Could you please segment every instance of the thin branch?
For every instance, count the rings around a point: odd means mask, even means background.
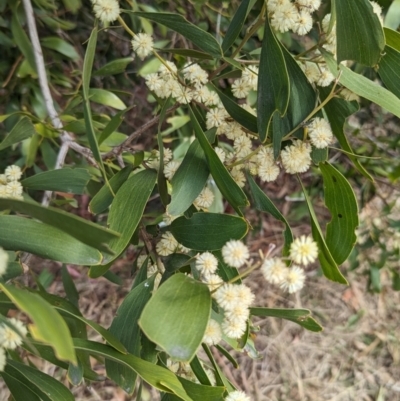
[[[123,149],[128,147],[133,141],[144,133],[159,122],[160,118],[160,115],[157,115],[150,120],[130,135],[128,137],[124,142],[119,145],[115,147],[110,151],[101,156],[103,159],[107,159],[111,157],[115,157],[120,155],[122,153]],[[166,115],[170,114],[182,105],[178,104],[178,103],[168,109],[165,114]]]
[[[47,112],[52,123],[55,128],[61,130],[60,138],[62,143],[56,160],[55,169],[60,169],[63,165],[69,148],[73,142],[72,136],[67,132],[62,130],[63,125],[54,106],[54,104],[50,90],[41,46],[37,30],[33,8],[30,0],[23,0],[29,34],[31,41],[34,54],[40,88],[43,96]],[[52,191],[46,191],[41,204],[48,207],[52,195]]]

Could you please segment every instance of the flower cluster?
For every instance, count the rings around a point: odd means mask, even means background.
[[[288,268],[282,258],[265,258],[261,267],[261,271],[265,279],[272,284],[279,285],[284,290],[290,293],[297,292],[303,288],[305,280],[305,275],[303,269],[297,265],[301,264],[305,266],[315,261],[318,255],[318,247],[311,237],[303,235],[292,242],[290,249],[290,258],[295,264]]]
[[[21,168],[15,165],[10,165],[5,170],[4,174],[0,174],[0,198],[5,198],[21,200],[23,199],[22,195],[23,191],[23,188],[19,180],[21,179],[22,173]]]
[[[4,322],[0,324],[0,371],[3,371],[6,364],[6,349],[14,350],[15,349],[22,344],[23,340],[27,333],[27,329],[21,322],[14,318],[8,318],[6,323]]]

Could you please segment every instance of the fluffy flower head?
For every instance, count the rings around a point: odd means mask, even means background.
[[[287,268],[284,262],[279,258],[266,258],[263,263],[261,267],[261,271],[265,279],[269,282],[273,284],[279,284],[283,281],[285,277],[287,272]]]
[[[230,266],[238,268],[242,266],[249,258],[250,254],[249,255],[249,250],[246,245],[242,242],[238,240],[230,240],[223,246],[222,250],[222,254],[224,262]]]
[[[151,36],[145,33],[138,33],[140,34],[136,34],[131,42],[132,46],[133,49],[141,60],[142,60],[146,57],[152,52],[154,44],[153,40]]]
[[[318,247],[315,241],[309,236],[303,235],[293,241],[290,247],[290,257],[295,263],[302,264],[306,266],[310,263],[314,262],[318,256]]]
[[[22,172],[19,166],[13,165],[9,166],[8,166],[5,171],[5,175],[8,182],[21,180],[20,179],[22,175]]]
[[[120,12],[119,4],[117,0],[93,0],[93,10],[96,17],[103,22],[112,22],[118,19]]]
[[[203,342],[208,345],[213,345],[217,344],[221,341],[222,337],[222,333],[220,324],[216,321],[212,319],[211,318],[206,329],[202,342]]]
[[[209,252],[205,252],[200,254],[196,257],[196,261],[195,265],[196,269],[200,271],[203,275],[215,273],[218,267],[218,262],[217,258],[211,253]]]
[[[303,288],[305,279],[305,275],[303,269],[296,265],[293,265],[288,271],[284,279],[280,284],[281,288],[290,293],[293,293],[298,291]]]
[[[24,336],[27,334],[27,330],[25,326],[21,322],[14,318],[10,318],[8,321],[17,331],[14,330],[9,326],[3,323],[0,327],[0,346],[4,348],[10,349],[14,349],[18,346],[22,344],[23,339],[20,335]]]
[[[213,192],[207,187],[205,187],[194,201],[194,205],[199,208],[205,209],[209,208],[212,204],[214,200],[215,197]]]
[[[240,391],[234,391],[230,393],[229,394],[225,399],[225,401],[251,401],[250,397],[245,394],[244,392]]]
[[[309,126],[309,137],[312,144],[317,148],[321,149],[325,148],[331,144],[333,140],[333,136],[331,127],[328,121],[322,118],[316,117]]]
[[[281,157],[282,163],[287,173],[293,174],[306,172],[309,168],[311,164],[311,146],[307,143],[303,142],[300,140],[295,140],[292,146],[288,146],[281,151]]]

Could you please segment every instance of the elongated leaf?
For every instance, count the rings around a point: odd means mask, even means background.
[[[6,366],[6,372],[18,380],[44,401],[74,401],[75,399],[71,392],[59,381],[35,368],[10,359]]]
[[[108,242],[120,238],[119,233],[107,229],[101,226],[84,219],[77,216],[52,207],[44,207],[36,203],[7,199],[0,199],[0,210],[10,209],[14,211],[26,214],[47,224],[54,227],[55,229],[60,230],[73,237],[78,241],[97,249],[109,252]]]
[[[119,308],[115,317],[110,327],[109,331],[117,337],[127,349],[129,353],[139,357],[141,345],[141,336],[138,321],[144,307],[150,298],[153,288],[154,282],[154,278],[146,280],[138,285],[127,295]],[[137,375],[133,370],[112,361],[106,361],[106,365],[107,375],[128,394],[132,394],[135,388],[135,384]]]
[[[198,384],[180,377],[177,377],[182,384],[185,390],[189,396],[193,401],[205,401],[203,400],[212,401],[223,401],[223,394],[225,391],[225,387],[221,386],[215,386]]]
[[[21,52],[24,56],[32,70],[36,72],[36,65],[32,45],[27,35],[23,29],[18,18],[18,13],[16,11],[12,13],[11,25],[11,29],[12,37],[17,45]]]
[[[33,338],[48,344],[52,346],[57,357],[62,360],[71,362],[76,364],[77,362],[69,330],[65,322],[55,309],[38,295],[7,285],[0,283],[0,287],[7,296],[18,308],[29,316],[33,323],[28,326]]]
[[[365,65],[372,66],[376,65],[379,60],[385,44],[384,36],[381,24],[377,15],[373,11],[372,6],[368,0],[332,0],[332,8],[336,16],[337,55],[337,62],[339,63],[344,60],[353,60]]]
[[[169,53],[181,55],[187,57],[200,59],[213,60],[213,57],[206,53],[196,50],[190,49],[170,48],[162,48],[163,52],[167,52]]]
[[[78,339],[74,339],[75,348],[81,350],[86,351],[92,354],[102,356],[113,361],[121,363],[135,371],[141,378],[152,386],[164,392],[167,392],[175,394],[185,401],[192,401],[185,391],[182,385],[174,373],[167,369],[141,359],[133,355],[127,354],[120,354],[111,347],[95,342]]]
[[[110,212],[108,218],[108,224],[110,229],[121,233],[121,237],[113,240],[109,244],[115,255],[106,255],[102,264],[107,264],[119,256],[124,250],[128,244],[141,219],[145,207],[154,187],[157,175],[154,170],[144,170],[131,177],[122,185],[112,203]]]
[[[43,38],[42,37],[41,42],[42,46],[56,51],[71,59],[76,61],[80,59],[80,56],[72,45],[64,40],[58,37],[49,37],[51,36]]]
[[[250,131],[256,133],[258,132],[257,121],[257,117],[250,113],[248,111],[241,107],[232,99],[219,90],[215,85],[214,88],[216,92],[217,92],[226,110],[232,118],[244,127]]]
[[[222,55],[222,51],[220,46],[214,37],[207,32],[186,20],[183,16],[173,13],[161,13],[139,12],[135,12],[134,14],[140,17],[142,17],[163,25],[180,34],[192,42],[202,50],[216,58],[220,58]]]
[[[124,117],[124,114],[131,108],[127,108],[123,110],[122,110],[114,115],[103,130],[100,136],[98,141],[99,145],[109,138],[118,128],[122,122]]]
[[[399,98],[400,98],[400,88],[399,84],[400,80],[400,52],[389,46],[385,46],[384,54],[380,60],[378,73],[387,88]]]
[[[384,18],[384,26],[395,30],[399,27],[400,23],[400,0],[393,0],[390,5],[388,9]]]
[[[256,2],[256,0],[242,0],[233,18],[230,23],[227,31],[223,40],[221,47],[225,55],[229,49],[234,43],[236,39],[239,35],[243,27],[245,21],[250,11]]]
[[[322,326],[312,317],[310,310],[304,309],[276,309],[272,308],[252,307],[250,310],[250,314],[254,316],[261,316],[276,317],[288,320],[298,324],[306,329],[314,332],[318,332],[323,330]]]
[[[330,211],[332,218],[331,222],[327,224],[326,235],[326,243],[335,261],[338,265],[342,264],[350,254],[355,244],[357,239],[355,231],[359,223],[358,216],[358,207],[355,195],[351,186],[344,176],[329,163],[321,163],[319,166],[324,179],[324,195],[325,203]]]
[[[290,246],[293,241],[293,235],[290,226],[285,218],[268,197],[256,183],[252,177],[249,175],[247,176],[250,188],[254,201],[254,205],[257,210],[267,213],[271,214],[275,218],[280,221],[285,225],[285,229],[283,233],[284,239],[284,244],[283,253],[286,257],[289,253]]]
[[[97,193],[92,199],[89,205],[89,209],[91,213],[98,214],[103,212],[109,207],[112,202],[114,198],[113,194],[112,194],[108,185],[104,185]],[[132,166],[127,166],[114,175],[109,181],[109,183],[115,195],[123,183],[127,180],[129,176],[132,171]]]
[[[203,189],[206,183],[210,172],[209,169],[204,152],[197,139],[195,139],[190,146],[181,164],[171,180],[172,187],[171,202],[168,207],[168,212],[173,216],[177,216],[183,214],[192,204]],[[215,137],[215,130],[204,133],[208,140],[212,143]]]
[[[0,145],[0,151],[10,146],[23,140],[33,136],[35,134],[35,130],[33,125],[30,119],[23,117],[17,123],[13,128],[9,134],[3,140]]]
[[[332,74],[336,77],[340,74],[339,82],[344,86],[356,94],[373,102],[382,107],[396,116],[400,118],[400,99],[391,92],[378,84],[370,80],[369,79],[354,72],[342,64],[339,65],[339,69],[337,69],[336,63],[332,56],[322,50],[321,51]]]
[[[236,183],[223,164],[208,141],[196,117],[191,108],[190,109],[190,116],[196,136],[206,156],[210,171],[221,193],[232,206],[239,215],[243,215],[241,208],[248,205],[248,201],[246,196],[240,187]]]
[[[17,216],[3,216],[0,216],[0,245],[6,249],[18,251],[23,251],[35,254],[46,259],[50,259],[66,263],[80,265],[95,265],[100,264],[102,260],[102,256],[99,251],[84,244],[72,236],[52,226],[29,219]]]
[[[107,90],[96,88],[91,88],[90,87],[89,92],[90,101],[101,104],[103,105],[112,107],[119,110],[123,110],[127,107],[126,106],[119,97],[112,92]]]
[[[264,142],[267,137],[268,129],[272,116],[276,109],[284,117],[289,103],[290,86],[288,74],[284,56],[280,45],[271,29],[268,18],[266,18],[264,32],[264,36],[261,49],[258,85],[257,113],[258,131],[261,141]]]
[[[343,150],[348,151],[347,155],[361,174],[371,181],[373,181],[373,178],[363,166],[355,155],[353,156],[354,152],[350,145],[344,132],[344,125],[347,118],[358,110],[358,103],[354,101],[352,102],[348,102],[342,99],[334,97],[323,107],[329,120],[333,133],[339,142]],[[325,98],[329,93],[329,89],[324,88],[320,88],[321,95]]]
[[[77,194],[83,194],[86,186],[90,179],[90,175],[88,170],[80,168],[73,169],[67,168],[62,169],[43,172],[22,180],[21,183],[24,187],[35,190],[46,190],[63,192]]]
[[[290,123],[290,129],[292,129],[302,122],[310,113],[314,108],[316,104],[317,96],[316,92],[310,83],[299,65],[293,57],[281,43],[279,42],[285,62],[289,79],[290,88],[290,92],[287,112],[287,116]]]
[[[247,234],[248,226],[245,220],[239,217],[225,214],[203,213],[194,213],[190,220],[183,216],[174,220],[170,226],[170,230],[179,243],[191,249],[201,251],[209,251],[221,249],[226,242],[232,239],[241,239]]]
[[[309,211],[311,220],[312,233],[314,239],[317,243],[319,251],[318,256],[321,266],[323,272],[325,276],[332,281],[344,284],[349,284],[345,278],[340,271],[327,245],[311,202],[301,180],[299,180],[302,187]]]
[[[202,364],[197,356],[195,356],[190,363],[190,366],[193,372],[200,383],[204,385],[211,385],[210,379],[209,378],[205,370],[204,369]]]
[[[400,33],[396,31],[385,27],[384,30],[385,37],[386,41],[386,45],[387,45],[393,48],[398,51],[400,51]]]
[[[99,69],[94,72],[92,76],[107,76],[119,74],[125,71],[127,66],[133,61],[133,57],[125,57],[127,58],[122,58],[114,60],[110,62],[109,62]]]
[[[163,349],[174,359],[181,361],[189,361],[193,358],[199,347],[203,338],[209,319],[211,308],[211,296],[208,287],[203,283],[198,282],[191,278],[181,273],[177,273],[165,282],[155,293],[145,307],[139,321],[139,325],[147,337]]]
[[[22,382],[12,375],[7,372],[7,367],[1,374],[4,381],[9,389],[14,401],[27,401],[25,400],[34,401],[41,401],[39,397]]]

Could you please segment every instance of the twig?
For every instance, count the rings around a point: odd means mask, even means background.
[[[159,122],[160,116],[161,115],[157,115],[150,120],[134,132],[122,143],[103,155],[102,156],[103,159],[107,159],[111,157],[119,156],[123,150],[123,149],[127,147],[137,138],[153,126]],[[168,109],[165,114],[166,115],[170,114],[182,105],[178,104],[178,103]]]
[[[33,8],[30,0],[23,0],[29,34],[33,49],[40,87],[44,100],[47,112],[54,127],[62,131],[60,137],[62,143],[56,160],[55,169],[60,169],[63,165],[69,148],[72,147],[73,139],[70,134],[62,130],[63,126],[54,105],[47,78],[46,70],[41,46],[37,30]],[[52,191],[46,191],[43,198],[42,203],[43,206],[48,206],[52,195]],[[78,149],[75,145],[74,148]]]

